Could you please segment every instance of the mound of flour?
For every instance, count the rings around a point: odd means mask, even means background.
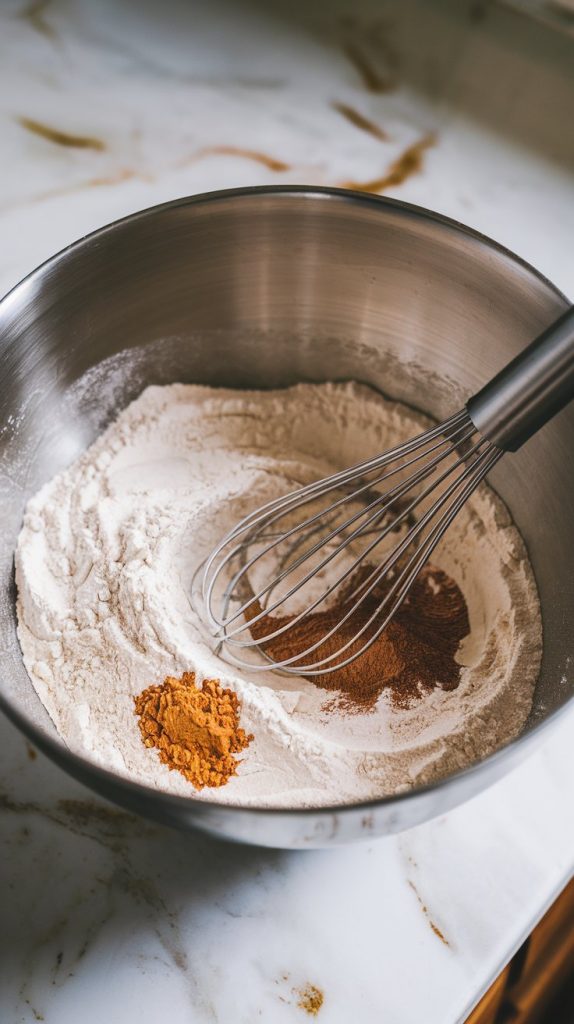
[[[536,587],[524,546],[502,503],[483,485],[449,530],[432,560],[461,587],[468,604],[471,632],[460,648],[461,680],[455,692],[433,691],[407,710],[392,706],[384,692],[373,712],[349,715],[324,712],[326,693],[304,679],[235,669],[214,655],[213,643],[190,599],[194,574],[217,540],[244,514],[267,499],[313,478],[360,461],[412,436],[427,424],[424,418],[359,384],[300,385],[277,392],[246,392],[177,385],[148,388],[70,468],[53,479],[29,502],[16,553],[19,633],[26,669],[64,741],[75,751],[120,774],[164,790],[211,800],[209,789],[197,794],[183,777],[160,764],[155,750],[142,746],[132,697],[148,686],[185,671],[217,678],[240,694],[242,727],[256,736],[233,779],[215,794],[217,801],[249,805],[308,806],[346,802],[396,792],[462,768],[504,744],[521,730],[530,709],[541,656],[541,624]]]

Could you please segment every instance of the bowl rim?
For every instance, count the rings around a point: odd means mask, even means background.
[[[111,771],[71,750],[61,738],[54,738],[40,729],[0,690],[0,708],[13,723],[47,755],[58,764],[68,763],[80,769],[72,773],[83,781],[86,776],[95,777],[102,782],[106,794],[119,786],[136,797],[162,804],[167,803],[183,811],[192,807],[198,811],[232,812],[237,815],[286,816],[338,815],[352,812],[367,813],[381,807],[389,808],[407,801],[414,802],[424,796],[484,773],[486,769],[503,763],[517,747],[531,745],[550,726],[572,709],[574,693],[559,707],[525,733],[521,733],[497,750],[472,765],[427,784],[414,786],[408,790],[360,801],[311,806],[244,805],[191,795],[183,796],[133,780],[127,776]],[[153,217],[162,212],[184,207],[217,204],[228,200],[270,195],[277,197],[306,197],[311,200],[338,200],[388,211],[393,214],[433,223],[468,238],[501,255],[536,278],[566,306],[571,305],[563,292],[531,264],[500,243],[455,219],[420,206],[392,198],[356,190],[306,185],[249,186],[200,193],[154,205],[121,217],[82,236],[46,259],[7,291],[0,299],[0,310],[12,301],[26,286],[71,255],[124,225]]]

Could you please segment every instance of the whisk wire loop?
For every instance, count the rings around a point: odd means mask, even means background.
[[[243,603],[235,615],[224,620],[226,642],[235,643],[239,646],[253,646],[254,640],[233,641],[234,635],[245,631],[245,624],[241,623],[235,630],[228,630],[228,625],[255,603],[259,604],[264,595],[334,536],[342,532],[344,528],[375,506],[379,506],[366,522],[343,539],[334,551],[325,557],[273,604],[249,619],[250,629],[263,618],[268,616],[295,593],[356,539],[368,532],[368,527],[384,514],[394,501],[412,488],[412,484],[420,481],[414,476],[399,489],[376,500],[322,540],[278,575],[273,583],[263,588],[253,597]],[[414,511],[421,502],[465,460],[460,458],[455,464],[447,469],[439,478],[426,488],[389,523],[385,526],[343,573],[317,598],[304,608],[285,625],[257,640],[260,644],[275,638],[310,614],[350,577],[373,550]],[[428,513],[419,523],[416,530],[411,530],[396,550],[397,556],[390,564],[385,563],[386,570],[391,569],[395,562],[428,521]],[[232,590],[244,573],[256,559],[254,558],[239,570],[229,585]],[[471,455],[486,442],[481,439],[467,455]],[[435,464],[434,460],[429,473]],[[420,478],[427,476],[426,472]]]
[[[358,608],[396,563],[404,552],[437,512],[456,491],[472,471],[476,469],[481,480],[499,457],[499,453],[484,452],[476,462],[450,486],[380,567],[374,570],[365,583],[365,591],[358,603],[354,605],[315,643],[287,658],[273,662],[276,668],[287,668],[292,665],[296,665],[297,674],[322,674],[330,669],[319,671],[321,666],[336,660],[336,669],[344,667],[366,650],[380,635],[406,596],[413,581],[454,517],[477,485],[475,477],[470,481],[448,509],[445,516],[446,526],[441,519],[409,561],[388,592],[367,620],[345,644],[324,658],[309,665],[301,661],[325,644],[356,613]],[[340,661],[340,656],[357,642],[386,608],[387,616],[362,648],[344,661]],[[294,619],[279,631],[248,641],[231,641],[233,647],[250,647],[262,645],[293,626]]]
[[[263,522],[267,537],[269,527],[287,514],[285,502],[297,496],[300,505],[315,499],[317,494],[305,498],[305,493],[316,485],[311,485],[262,507],[268,509],[268,515],[251,514],[238,524],[214,551],[205,568],[205,599],[212,627],[216,629],[227,627],[267,593],[336,535],[342,532],[372,509],[384,503],[381,511],[387,508],[413,486],[427,477],[444,456],[442,452],[412,478],[395,489],[380,495],[365,508],[360,510],[330,533],[322,538],[269,584],[251,597],[229,618],[215,615],[212,606],[212,594],[219,576],[241,551],[245,549],[246,541],[233,547],[209,575],[215,559],[234,538],[247,532],[251,548],[261,536],[261,531],[254,531],[255,522]],[[345,504],[358,499],[361,495],[452,441],[455,437],[457,445],[468,439],[474,431],[472,424],[459,422],[463,418],[457,415],[453,431],[432,446],[405,463],[401,463],[388,473],[367,483],[331,504],[327,510],[323,509],[272,539],[270,543],[244,563],[228,583],[227,591],[233,592],[241,578],[259,561],[295,534],[304,532],[325,518],[326,510],[329,514]],[[269,614],[319,571],[338,554],[338,549],[312,570],[311,574],[297,584],[295,588],[262,614]],[[354,467],[357,474],[366,465],[381,461],[382,457]],[[341,485],[331,483],[323,488],[322,494]],[[418,435],[426,438],[418,447],[430,440],[428,435]],[[329,481],[337,479],[342,474],[335,474]],[[414,440],[407,446],[413,451]],[[384,457],[387,464],[392,453]],[[393,452],[402,451],[402,447],[396,447]],[[347,543],[354,539],[354,535],[347,538]],[[251,625],[257,620],[250,617]],[[352,472],[347,470],[345,476]]]
[[[204,568],[203,597],[209,621],[228,661],[255,671],[272,668],[291,674],[316,676],[342,669],[364,653],[379,637],[410,591],[411,586],[454,518],[503,452],[478,433],[465,409],[442,424],[381,455],[271,501],[244,518],[213,551]],[[273,642],[284,637],[310,616],[320,614],[324,608],[329,614],[324,617],[325,629],[318,639],[284,655],[273,655]],[[317,596],[313,593],[292,613],[286,604],[317,579],[322,583]],[[396,531],[400,531],[396,545],[371,569],[374,551]],[[342,496],[292,522],[297,511],[342,490]],[[274,559],[275,571],[260,587],[253,583],[253,573],[265,569],[270,559]],[[323,575],[341,558],[345,561],[331,580]],[[354,575],[367,572],[357,585],[353,587]],[[338,593],[343,597],[338,605],[328,601]],[[252,661],[254,648],[260,659]],[[379,599],[376,589],[384,588]],[[398,476],[397,482],[384,486]]]
[[[207,560],[204,570],[204,588],[208,589],[215,579],[212,570],[220,553],[235,539],[261,522],[265,523],[267,527],[293,509],[322,496],[332,490],[338,489],[346,483],[382,467],[397,459],[402,458],[439,436],[439,447],[454,438],[459,431],[473,426],[464,410],[445,422],[441,427],[434,428],[417,436],[410,441],[397,446],[387,452],[323,479],[306,485],[279,498],[271,500],[243,518],[222,540],[215,548]],[[216,565],[216,574],[221,571],[221,567]]]

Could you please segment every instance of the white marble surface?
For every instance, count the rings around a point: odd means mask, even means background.
[[[205,189],[271,182],[338,184],[384,177],[397,157],[416,141],[433,135],[419,172],[386,192],[462,219],[519,252],[574,296],[574,136],[571,130],[574,51],[571,41],[490,4],[437,0],[432,4],[375,0],[298,3],[47,0],[4,2],[0,9],[0,116],[3,160],[0,165],[0,293],[39,262],[81,234],[137,208]],[[370,1022],[452,1024],[461,1020],[574,870],[572,799],[574,716],[570,715],[536,755],[496,787],[446,817],[397,838],[328,853],[285,853],[225,847],[202,837],[183,837],[118,812],[73,782],[39,755],[32,760],[22,736],[0,720],[1,853],[0,936],[0,1022],[44,1020],[50,1024],[100,1023],[304,1021],[299,990],[312,983],[325,994],[318,1018],[326,1023]],[[384,140],[357,128],[332,106],[334,102],[351,106],[389,134]],[[87,143],[64,145],[40,135],[30,121]],[[382,92],[369,89],[356,63],[357,53],[367,62]],[[254,158],[220,151],[233,146],[273,158],[275,170]]]
[[[171,1024],[251,1024],[255,1021],[302,1024],[308,1015],[298,1005],[300,991],[312,983],[325,995],[318,1019],[326,1024],[448,1022],[464,1021],[471,1006],[567,880],[572,869],[574,823],[571,812],[573,716],[547,746],[497,786],[447,816],[395,838],[327,852],[283,852],[228,846],[200,836],[183,836],[120,812],[94,797],[40,755],[30,761],[26,742],[5,720],[0,721],[2,812],[0,967],[0,1020],[5,1024],[44,1020],[49,1024],[158,1024],[167,1005]]]

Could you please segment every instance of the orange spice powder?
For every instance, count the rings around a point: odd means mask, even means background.
[[[206,679],[198,688],[194,672],[185,672],[181,678],[167,677],[161,685],[150,686],[134,699],[136,713],[139,717],[139,726],[144,745],[158,749],[160,760],[171,770],[178,770],[197,790],[225,785],[237,771],[238,762],[235,755],[243,751],[254,738],[239,726],[239,699],[233,690],[222,688],[218,680]]]

